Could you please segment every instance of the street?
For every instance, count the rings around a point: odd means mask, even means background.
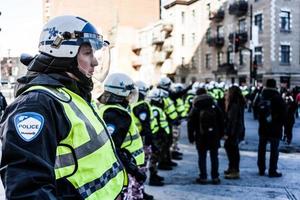
[[[292,153],[280,153],[278,165],[279,170],[283,173],[283,177],[279,178],[270,178],[266,176],[262,177],[258,175],[258,170],[256,165],[258,140],[257,129],[257,122],[253,120],[251,113],[246,113],[245,117],[246,123],[246,142],[241,145],[240,180],[228,180],[224,179],[223,171],[227,168],[227,158],[223,147],[219,151],[219,170],[221,181],[221,185],[202,185],[196,184],[195,180],[199,173],[197,163],[198,158],[195,147],[189,144],[187,139],[185,126],[182,127],[182,135],[180,148],[184,154],[183,160],[178,162],[179,166],[171,171],[159,171],[160,175],[164,176],[166,185],[162,187],[156,187],[146,186],[146,191],[154,196],[158,200],[179,200],[222,199],[255,199],[259,200],[264,199],[289,199],[293,200],[300,199],[300,173],[299,169],[300,163],[300,120],[298,119],[295,125],[294,132],[294,138],[291,147],[287,147],[281,144],[281,151],[288,151]],[[208,176],[210,173],[210,161],[208,156],[207,160],[208,172]],[[266,164],[268,165],[268,153]]]
[[[195,180],[198,176],[197,155],[195,147],[188,143],[186,132],[186,124],[183,122],[182,131],[182,135],[180,141],[180,146],[181,150],[184,154],[183,160],[177,162],[179,165],[172,171],[159,171],[159,174],[165,177],[165,186],[161,187],[153,187],[146,185],[146,192],[155,196],[155,200],[184,200],[215,199],[221,200],[230,199],[255,199],[259,200],[264,199],[288,199],[293,200],[300,199],[300,172],[299,168],[300,164],[300,119],[297,120],[294,129],[294,138],[291,146],[287,147],[281,143],[281,151],[290,153],[280,153],[278,168],[283,173],[283,177],[279,178],[270,178],[266,176],[258,176],[258,172],[256,164],[257,153],[256,153],[258,141],[257,130],[257,122],[253,120],[252,115],[247,112],[245,116],[246,124],[246,139],[245,143],[241,144],[240,180],[228,180],[224,179],[223,171],[227,168],[227,158],[223,147],[219,152],[219,161],[220,165],[219,170],[221,181],[221,185],[202,185],[196,184]],[[1,186],[0,199],[5,199],[3,189]],[[208,166],[208,174],[210,174],[210,161],[208,156],[207,162]],[[268,153],[267,155],[267,167],[268,165]]]

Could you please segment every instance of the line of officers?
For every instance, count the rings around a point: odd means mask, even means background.
[[[105,57],[109,44],[90,22],[77,16],[59,16],[51,20],[43,27],[39,42],[39,54],[33,57],[21,57],[21,62],[26,65],[28,70],[27,74],[17,80],[16,98],[5,110],[0,122],[0,130],[2,145],[2,153],[0,173],[7,199],[29,199],[48,200],[61,199],[65,200],[72,199],[104,200],[121,199],[130,200],[153,199],[152,195],[145,194],[143,185],[146,179],[147,164],[149,160],[150,185],[162,186],[164,178],[158,175],[157,169],[171,170],[177,164],[171,159],[183,159],[177,144],[179,137],[181,119],[185,118],[190,108],[197,83],[184,88],[180,83],[171,88],[171,80],[166,77],[162,78],[156,88],[152,88],[147,95],[147,88],[144,83],[140,82],[135,83],[129,76],[121,73],[107,74],[109,68],[105,67]],[[101,81],[106,77],[104,84],[104,91],[96,102],[91,99],[91,94],[95,69],[102,76]],[[185,102],[182,98],[186,95]]]

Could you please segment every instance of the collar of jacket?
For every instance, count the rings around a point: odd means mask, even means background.
[[[48,74],[38,73],[32,73],[32,72],[16,80],[18,81],[16,90],[15,94],[16,97],[22,93],[24,91],[30,87],[36,85],[46,86],[57,87],[65,87],[79,95],[85,99],[85,100],[90,101],[90,91],[86,91],[86,94],[83,94],[82,90],[80,90],[78,84],[75,80],[71,78],[65,73],[52,73]]]

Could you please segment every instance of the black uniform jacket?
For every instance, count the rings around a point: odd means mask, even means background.
[[[65,138],[69,132],[71,127],[70,123],[63,113],[63,109],[61,104],[44,92],[32,91],[22,95],[22,92],[33,85],[40,85],[58,87],[65,87],[77,93],[84,91],[77,88],[77,82],[70,78],[65,74],[40,74],[32,77],[24,77],[18,80],[21,84],[17,92],[18,96],[13,103],[8,106],[1,120],[0,131],[2,142],[1,178],[4,185],[7,199],[37,200],[68,199],[82,199],[73,186],[63,178],[58,180],[55,179],[54,167],[55,163],[57,146],[61,140]],[[44,119],[44,123],[39,133],[35,138],[30,141],[25,141],[17,131],[14,120],[17,114],[28,112],[39,113]],[[90,96],[88,93],[80,96]]]
[[[121,147],[124,141],[129,130],[132,119],[129,113],[126,112],[120,109],[113,108],[109,108],[103,113],[103,118],[106,124],[114,142],[117,152],[117,153],[123,164],[127,172],[135,177],[138,181],[142,181],[143,182],[145,178],[145,174],[140,173],[138,166],[137,166],[133,157],[129,151],[124,147]],[[122,107],[127,107],[127,104]]]
[[[145,101],[144,103],[142,103],[132,109],[133,114],[136,116],[141,124],[142,129],[141,130],[140,135],[144,138],[144,142],[146,145],[150,145],[152,142],[152,138],[151,140],[152,135],[151,126],[150,111],[151,113],[149,106],[148,106]]]

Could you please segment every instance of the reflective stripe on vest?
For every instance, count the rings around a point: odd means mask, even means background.
[[[163,98],[164,105],[164,109],[163,110],[170,119],[173,120],[177,119],[178,115],[178,114],[174,105],[173,101],[168,97],[167,98]]]
[[[181,98],[177,98],[176,101],[176,110],[180,117],[185,117],[185,109],[183,100]]]
[[[191,95],[191,94],[187,96],[185,100],[185,113],[188,114],[192,106],[193,99],[195,95]]]
[[[152,109],[153,113],[155,110],[158,114],[158,116],[155,116],[157,120],[158,124],[158,128],[159,126],[162,130],[163,128],[168,135],[170,132],[169,124],[168,124],[166,115],[165,114],[162,109],[156,106],[152,105]]]
[[[40,86],[33,86],[24,92],[35,91],[42,92],[54,97],[62,106],[64,113],[71,125],[71,129],[66,138],[59,142],[56,152],[55,173],[56,179],[65,178],[75,187],[83,199],[92,200],[103,199],[107,200],[114,199],[119,195],[126,181],[126,173],[116,154],[113,142],[109,137],[100,118],[88,103],[82,98],[66,88],[59,88],[55,89],[50,87]]]
[[[121,146],[121,148],[124,148],[128,150],[133,156],[135,160],[137,165],[143,165],[145,161],[145,155],[143,150],[141,152],[141,149],[143,149],[143,145],[142,139],[138,131],[132,118],[133,118],[132,115],[130,115],[129,111],[119,105],[102,105],[99,107],[99,111],[102,118],[103,118],[105,111],[110,108],[117,109],[121,110],[125,112],[129,115],[131,119],[131,123],[129,129],[123,142]]]

